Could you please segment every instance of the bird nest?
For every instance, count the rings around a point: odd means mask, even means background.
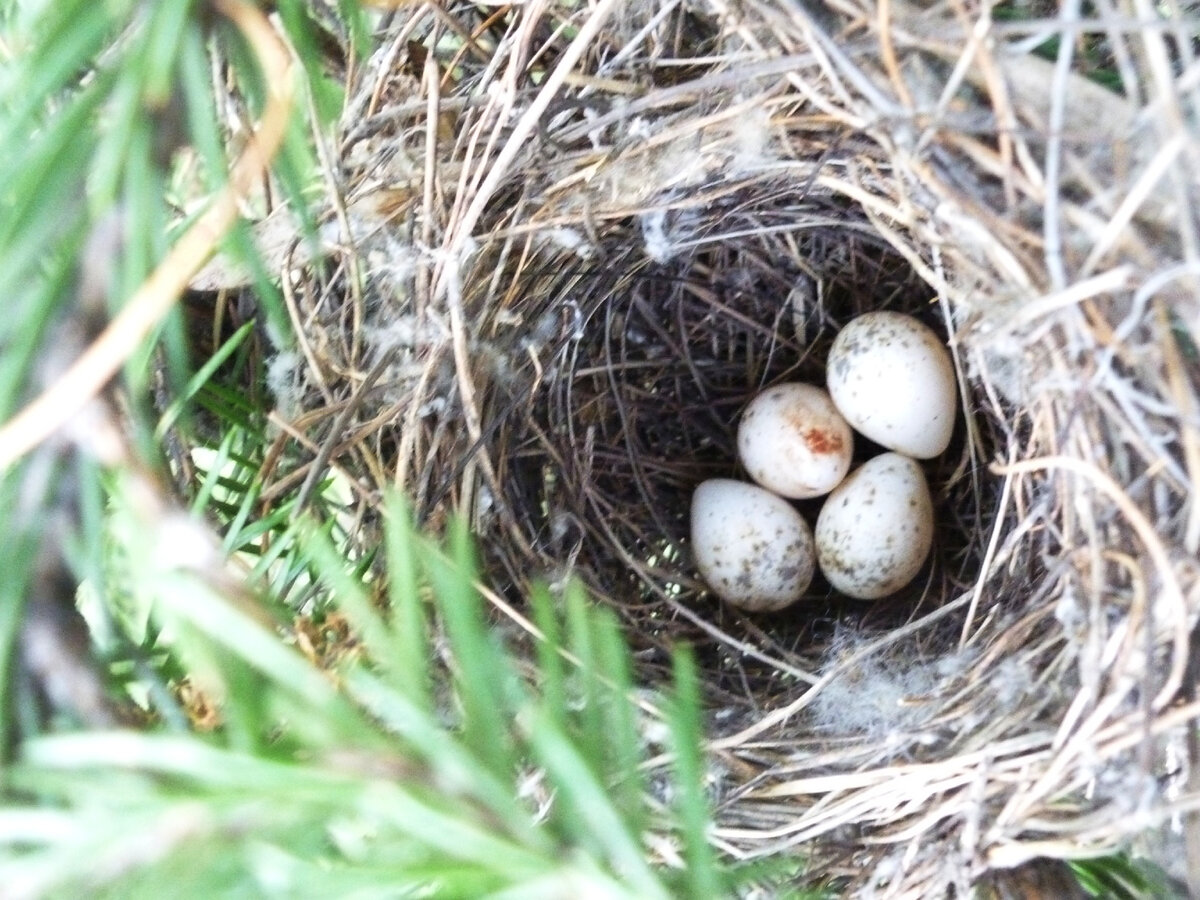
[[[936,897],[1032,859],[1099,855],[1195,807],[1183,731],[1200,711],[1188,688],[1190,634],[1200,606],[1200,435],[1197,339],[1200,229],[1193,212],[1200,143],[1187,129],[1197,72],[1187,23],[1095,5],[1095,18],[1005,20],[987,4],[679,0],[662,4],[403,5],[381,17],[379,48],[349,75],[348,109],[328,161],[333,192],[324,265],[289,264],[283,278],[304,351],[290,411],[369,498],[398,483],[433,527],[448,510],[468,510],[480,537],[498,606],[517,616],[530,580],[577,576],[625,621],[645,685],[662,682],[668,646],[693,643],[705,669],[717,843],[739,858],[795,852],[863,896]],[[715,600],[698,579],[687,548],[690,492],[706,477],[738,477],[734,434],[740,411],[758,389],[785,379],[822,383],[825,352],[840,325],[875,308],[910,312],[945,336],[960,380],[961,410],[951,450],[927,466],[938,518],[933,559],[911,587],[878,603],[847,600],[818,580],[796,607],[752,618]]]

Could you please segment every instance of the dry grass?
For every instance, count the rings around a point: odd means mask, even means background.
[[[351,97],[338,140],[328,147],[330,256],[320,267],[281,261],[287,296],[303,338],[304,410],[287,429],[319,462],[278,477],[293,484],[333,463],[354,476],[366,516],[384,484],[401,485],[433,526],[449,508],[468,508],[485,543],[497,599],[519,600],[529,578],[578,572],[599,598],[622,611],[648,684],[656,683],[670,642],[695,641],[706,669],[720,846],[740,857],[797,851],[876,896],[930,897],[1040,856],[1068,858],[1101,853],[1200,804],[1182,735],[1200,709],[1190,691],[1190,636],[1200,605],[1199,233],[1194,212],[1200,145],[1193,124],[1199,68],[1191,44],[1198,23],[1142,1],[1064,5],[1063,18],[997,24],[977,5],[836,0],[820,8],[787,0],[543,3],[516,7],[410,5],[387,15],[381,49],[347,76]],[[822,356],[837,328],[858,312],[882,307],[911,311],[947,335],[961,377],[963,414],[951,451],[930,469],[940,514],[936,559],[915,587],[880,604],[849,603],[818,584],[797,611],[754,621],[709,599],[687,559],[687,499],[699,480],[734,472],[733,431],[741,407],[760,386],[786,377],[822,380]],[[1101,44],[1125,86],[1122,97],[1076,74],[1075,46]],[[1026,52],[1053,34],[1070,34],[1053,62]]]

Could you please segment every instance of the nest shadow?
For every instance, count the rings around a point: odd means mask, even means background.
[[[535,258],[522,278],[537,281],[537,296],[526,296],[521,312],[535,323],[508,355],[531,360],[499,408],[521,409],[497,435],[492,456],[503,461],[503,496],[525,539],[521,542],[488,541],[487,551],[522,590],[531,570],[553,577],[569,571],[584,579],[594,595],[620,610],[645,660],[683,639],[705,649],[710,690],[760,698],[788,690],[776,682],[791,668],[815,669],[832,623],[851,617],[873,628],[886,629],[918,614],[972,582],[981,558],[997,494],[992,476],[979,477],[980,462],[995,453],[986,441],[971,447],[961,423],[950,451],[927,466],[939,513],[937,551],[916,583],[879,603],[842,598],[819,577],[799,604],[777,615],[749,617],[714,600],[695,574],[687,541],[691,493],[702,480],[718,477],[745,477],[737,462],[735,428],[744,405],[766,386],[788,380],[824,384],[824,357],[840,325],[862,312],[887,308],[913,314],[945,335],[946,322],[928,287],[853,207],[754,188],[699,209],[670,209],[611,224],[599,245],[564,261],[561,247]],[[881,451],[869,441],[857,440],[857,462]],[[820,500],[798,504],[811,523]]]

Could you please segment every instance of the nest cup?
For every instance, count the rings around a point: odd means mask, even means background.
[[[709,685],[740,695],[748,672],[760,697],[789,688],[773,684],[782,670],[766,653],[746,658],[744,644],[769,634],[774,653],[794,660],[820,646],[800,633],[824,629],[843,612],[880,623],[905,621],[928,598],[947,594],[946,576],[961,579],[983,552],[975,537],[992,495],[991,479],[973,484],[960,476],[971,469],[961,434],[952,451],[928,468],[940,497],[943,527],[937,563],[918,582],[885,604],[848,603],[819,579],[801,604],[773,617],[750,620],[714,599],[697,578],[687,543],[691,494],[703,479],[745,476],[737,462],[736,426],[745,405],[766,385],[795,379],[823,385],[827,350],[840,324],[869,309],[902,309],[945,331],[939,308],[905,259],[871,231],[861,215],[830,197],[805,196],[794,184],[753,182],[695,208],[687,201],[613,221],[595,244],[543,247],[529,265],[546,271],[520,308],[533,322],[533,332],[518,339],[536,376],[511,380],[498,408],[521,409],[490,445],[494,459],[504,460],[502,494],[525,540],[487,544],[514,583],[522,584],[530,572],[573,573],[624,614],[635,647],[663,649],[682,638],[708,649]],[[856,455],[861,461],[881,449],[860,438]],[[820,500],[800,504],[814,521]]]
[[[694,2],[632,8],[610,2],[387,13],[382,47],[355,76],[335,179],[349,210],[326,284],[295,301],[311,330],[321,397],[362,395],[356,435],[371,452],[339,461],[373,487],[398,481],[433,525],[452,507],[471,510],[497,591],[519,601],[532,579],[578,576],[625,620],[645,685],[659,684],[667,646],[686,640],[699,648],[707,683],[718,842],[734,855],[804,854],[815,877],[839,877],[848,894],[937,897],[1038,860],[1107,853],[1195,806],[1181,730],[1198,714],[1184,678],[1200,591],[1195,483],[1199,468],[1196,223],[1188,202],[1200,153],[1180,108],[1189,91],[1186,23],[1167,19],[1151,33],[1115,12],[1070,26],[1106,48],[1123,90],[1097,85],[1079,59],[1040,60],[1028,49],[1055,21],[989,22],[986,10],[845,2],[823,4]],[[690,493],[704,478],[738,476],[734,434],[740,410],[761,387],[789,379],[823,383],[823,357],[838,328],[858,313],[879,308],[913,313],[948,340],[960,378],[962,409],[951,450],[927,466],[939,519],[933,558],[914,585],[880,603],[847,602],[818,581],[797,607],[770,617],[749,618],[713,600],[698,580],[686,544]],[[344,289],[349,266],[361,269],[362,295]],[[420,47],[451,47],[431,62]]]

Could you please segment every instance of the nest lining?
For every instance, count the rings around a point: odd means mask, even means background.
[[[711,601],[694,574],[687,547],[690,495],[700,480],[737,474],[734,429],[741,409],[765,384],[796,379],[824,383],[823,360],[836,325],[869,308],[906,308],[928,315],[928,291],[914,278],[906,262],[878,240],[853,229],[843,208],[838,227],[811,202],[775,200],[763,211],[750,195],[735,197],[736,211],[704,210],[716,228],[685,240],[701,247],[660,264],[645,253],[646,231],[637,221],[616,223],[609,238],[612,254],[574,264],[526,309],[529,316],[561,325],[553,340],[527,351],[538,356],[538,380],[522,421],[497,436],[493,453],[504,461],[503,496],[521,516],[526,546],[490,545],[514,582],[563,563],[585,580],[596,594],[622,609],[636,645],[663,646],[682,637],[724,651],[713,655],[710,687],[732,690],[739,706],[769,698],[798,670],[810,673],[818,660],[787,645],[809,645],[802,633],[850,608],[858,617],[864,605],[845,602],[819,582],[799,608],[755,622]],[[879,612],[891,622],[911,614],[924,593],[943,595],[944,560],[962,570],[977,523],[959,520],[979,507],[969,485],[953,479],[953,454],[931,469],[944,500],[939,566]],[[770,635],[779,652],[743,659],[742,647]],[[764,226],[774,215],[792,227],[773,236]],[[874,452],[863,440],[860,459]],[[814,516],[819,502],[804,505]]]
[[[1135,21],[1115,15],[1080,27],[1111,45],[1131,97],[1173,155],[1135,136],[1136,104],[1052,65],[977,38],[986,12],[840,0],[812,13],[792,4],[711,2],[666,4],[652,14],[611,5],[389,13],[380,50],[352,83],[338,171],[339,251],[291,299],[309,372],[306,424],[318,434],[349,403],[359,404],[334,453],[368,503],[384,483],[400,483],[434,527],[450,508],[472,509],[497,588],[520,599],[531,578],[575,573],[625,618],[647,684],[662,678],[663,648],[681,640],[698,645],[706,671],[721,845],[744,856],[800,850],[863,894],[929,897],[1034,857],[1098,853],[1198,802],[1183,770],[1166,768],[1167,747],[1198,711],[1183,691],[1191,628],[1200,607],[1197,390],[1195,222],[1167,185],[1191,189],[1196,142],[1170,113],[1190,87],[1184,49],[1167,26],[1144,39]],[[842,600],[818,582],[797,611],[753,620],[709,600],[686,557],[687,501],[701,479],[736,473],[733,432],[739,410],[760,387],[790,378],[822,383],[821,359],[838,326],[860,311],[886,308],[917,314],[950,340],[965,404],[952,449],[929,468],[939,518],[934,561],[911,589],[875,605]],[[436,68],[415,47],[450,46]],[[1037,29],[1004,32],[1014,44]]]

